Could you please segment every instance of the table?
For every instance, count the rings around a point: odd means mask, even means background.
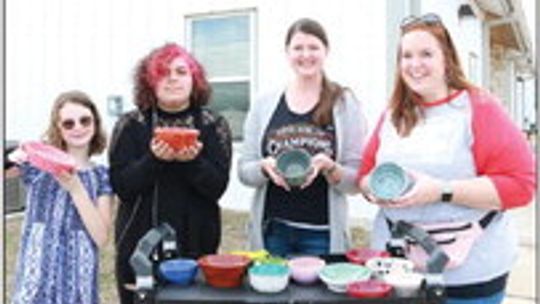
[[[321,303],[327,304],[334,303],[348,303],[369,304],[373,303],[398,304],[424,303],[429,304],[441,304],[444,302],[442,298],[437,298],[428,300],[425,291],[421,290],[417,296],[413,298],[398,298],[392,295],[388,297],[379,299],[358,299],[350,297],[345,294],[341,294],[330,291],[322,282],[311,285],[305,286],[297,284],[291,281],[286,289],[280,293],[270,294],[266,294],[257,292],[252,289],[246,279],[241,287],[229,289],[225,288],[215,288],[207,285],[202,277],[198,276],[194,284],[189,286],[162,285],[147,293],[143,301],[137,303],[173,304],[186,303],[251,303],[255,304],[272,303],[302,303],[300,304]]]

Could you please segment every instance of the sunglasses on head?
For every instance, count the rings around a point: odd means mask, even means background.
[[[442,25],[442,21],[438,14],[433,13],[429,13],[421,16],[417,16],[411,15],[404,18],[403,18],[400,24],[400,27],[402,30],[412,25],[419,24],[430,25],[428,26],[437,25]]]
[[[79,120],[71,119],[71,118],[63,120],[60,122],[60,126],[64,129],[66,130],[70,130],[74,128],[77,123],[78,120],[79,125],[85,128],[90,126],[93,122],[93,118],[90,116],[83,116],[78,119]]]

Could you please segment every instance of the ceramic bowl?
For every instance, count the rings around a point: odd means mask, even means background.
[[[163,278],[168,282],[173,284],[185,286],[189,285],[193,282],[198,270],[198,266],[197,261],[190,259],[186,259],[181,258],[177,259],[166,260],[160,263],[158,268],[161,276]]]
[[[253,266],[249,268],[248,273],[250,285],[257,291],[263,293],[274,293],[279,292],[283,290],[287,287],[289,280],[290,271],[288,266],[279,264],[269,264],[261,263]]]
[[[370,279],[370,280],[354,282],[347,285],[347,294],[352,297],[359,298],[382,298],[388,296],[392,290],[392,286],[382,281]]]
[[[240,286],[244,275],[247,268],[250,263],[250,259],[246,256],[227,254],[215,254],[213,255],[208,255],[201,257],[198,261],[199,266],[202,270],[206,281],[210,286],[222,288],[231,288]]]
[[[194,145],[198,139],[200,132],[196,129],[181,127],[157,127],[154,131],[154,136],[159,139],[164,141],[174,149],[178,150],[189,147]]]
[[[66,152],[55,147],[41,142],[28,142],[21,145],[22,150],[27,154],[28,160],[35,167],[52,174],[57,175],[64,171],[73,172],[75,169],[76,163],[74,158]]]
[[[372,272],[374,277],[378,279],[383,280],[387,275],[397,273],[409,273],[413,272],[414,266],[413,262],[404,258],[392,257],[376,257],[368,260],[365,264]]]
[[[386,251],[372,249],[370,248],[353,248],[355,249],[351,249],[346,252],[346,257],[349,262],[361,265],[364,265],[369,258],[380,257],[390,257],[390,253]]]
[[[293,149],[279,154],[276,160],[276,164],[277,168],[280,173],[285,179],[290,186],[299,186],[303,184],[310,170],[311,160],[311,155],[304,150],[300,149]]]
[[[414,272],[410,272],[408,273],[392,273],[385,276],[384,281],[393,287],[395,295],[399,297],[411,297],[416,296],[422,285],[424,278],[422,274]]]
[[[371,271],[367,267],[351,263],[336,263],[330,264],[322,268],[319,274],[319,278],[324,282],[331,291],[342,293],[346,292],[347,288],[347,285],[353,282],[363,281],[369,279],[371,275]]]
[[[288,264],[290,268],[291,272],[291,276],[295,282],[305,285],[315,283],[318,279],[319,271],[326,265],[325,261],[320,258],[312,256],[307,256],[303,257],[298,257],[290,259]]]
[[[370,190],[375,197],[385,200],[390,200],[398,198],[407,192],[413,186],[413,180],[403,168],[395,163],[391,162],[385,162],[378,165],[370,176],[368,181]]]

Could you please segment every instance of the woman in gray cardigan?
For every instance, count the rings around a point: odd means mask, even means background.
[[[349,238],[347,219],[348,207],[345,194],[356,191],[355,183],[356,171],[360,163],[361,151],[366,131],[365,120],[359,103],[351,92],[328,80],[324,74],[323,66],[328,50],[328,41],[323,28],[314,20],[300,19],[290,27],[285,40],[286,53],[295,76],[286,88],[259,98],[252,106],[245,121],[243,150],[238,165],[239,178],[245,185],[256,188],[252,202],[249,234],[251,250],[266,248],[273,255],[287,256],[294,254],[323,254],[343,252],[348,248]],[[305,183],[299,187],[291,187],[276,169],[276,159],[279,154],[292,149],[303,149],[311,155],[311,170]]]

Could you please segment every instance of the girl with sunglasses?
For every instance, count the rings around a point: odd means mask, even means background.
[[[225,191],[229,180],[229,172],[231,163],[232,137],[227,120],[207,107],[210,99],[210,88],[202,66],[180,45],[169,43],[155,49],[142,59],[135,70],[134,87],[136,110],[127,113],[120,117],[114,128],[109,157],[110,161],[112,185],[120,200],[115,226],[116,266],[117,285],[121,303],[134,303],[134,293],[126,289],[136,281],[129,260],[139,239],[149,230],[163,222],[169,223],[176,232],[177,242],[181,256],[195,258],[216,252],[220,243],[221,229],[220,212],[218,201]],[[155,130],[159,127],[179,127],[199,130],[200,134],[194,144],[176,149],[156,135]]]
[[[10,153],[8,157],[13,163],[27,189],[26,210],[16,268],[15,291],[12,298],[12,303],[40,303],[44,304],[63,303],[99,303],[98,283],[99,249],[103,247],[107,241],[111,220],[112,191],[107,168],[91,161],[89,157],[102,153],[106,144],[106,138],[101,126],[101,119],[96,107],[87,95],[78,91],[71,91],[59,95],[53,106],[49,126],[45,134],[45,142],[66,152],[75,160],[75,168],[74,172],[62,171],[54,175],[31,165],[23,148],[19,148]]]
[[[526,205],[531,201],[535,189],[534,168],[532,154],[524,137],[507,115],[493,95],[467,81],[459,62],[457,53],[449,33],[437,15],[430,14],[420,17],[404,18],[397,54],[397,64],[394,88],[390,101],[364,151],[362,165],[359,171],[359,185],[368,199],[381,207],[376,217],[372,234],[372,246],[383,249],[390,236],[390,223],[402,220],[423,225],[465,222],[479,223],[483,228],[461,265],[446,268],[443,274],[448,298],[446,303],[502,303],[507,278],[518,253],[517,238],[508,210]],[[395,162],[409,171],[416,181],[413,188],[398,198],[388,201],[375,198],[370,191],[368,184],[370,174],[376,165],[387,161]]]

